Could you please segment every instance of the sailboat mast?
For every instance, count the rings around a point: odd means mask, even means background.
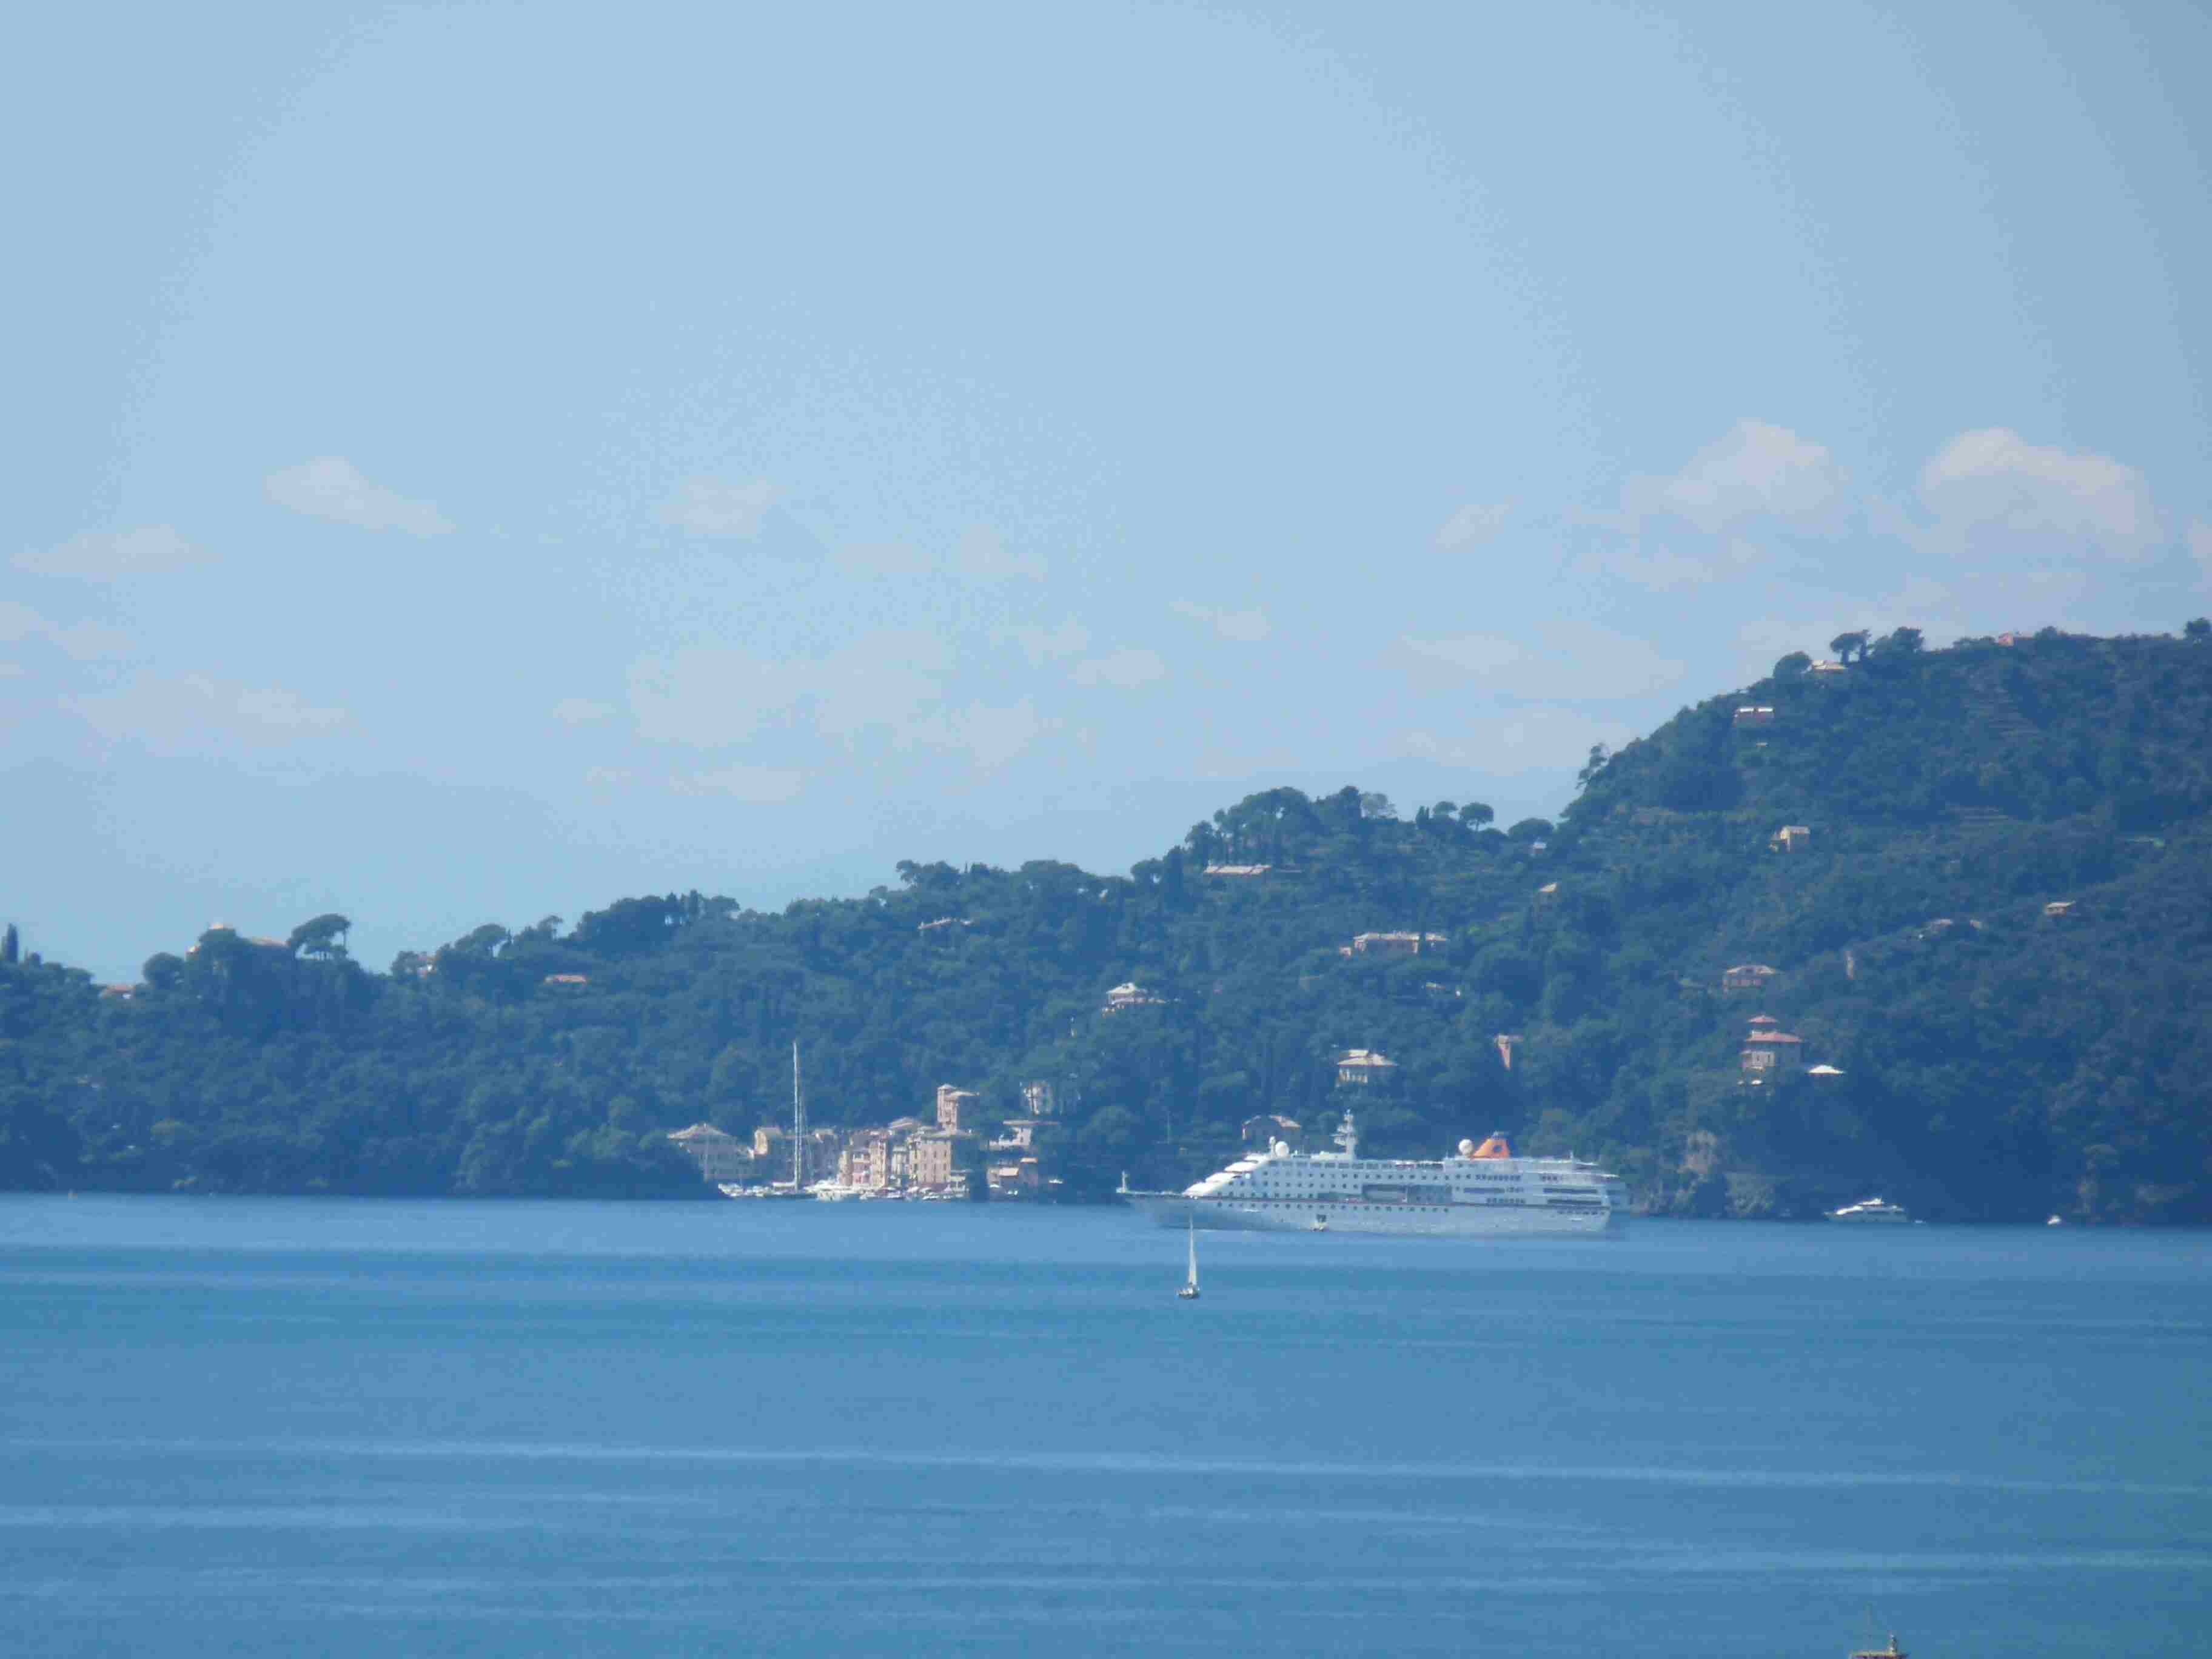
[[[793,1046],[793,1190],[797,1191],[803,1187],[803,1164],[805,1132],[805,1118],[801,1087],[799,1044],[794,1039]]]

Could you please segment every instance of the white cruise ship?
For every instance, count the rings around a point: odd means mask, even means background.
[[[1249,1154],[1177,1194],[1131,1191],[1124,1180],[1120,1195],[1164,1226],[1279,1231],[1312,1231],[1443,1237],[1595,1234],[1605,1231],[1626,1212],[1627,1195],[1622,1179],[1581,1159],[1516,1158],[1502,1133],[1494,1133],[1480,1145],[1462,1139],[1455,1157],[1433,1162],[1366,1158],[1358,1157],[1356,1127],[1348,1110],[1334,1138],[1339,1151],[1308,1154],[1276,1141],[1267,1151]]]

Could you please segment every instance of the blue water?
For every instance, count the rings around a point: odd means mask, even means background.
[[[2212,1237],[2072,1230],[1852,1229],[1644,1221],[1615,1241],[1447,1243],[1310,1235],[1205,1237],[1205,1299],[1178,1303],[1184,1241],[1121,1213],[939,1206],[487,1204],[0,1197],[0,1652],[71,1655],[1186,1654],[1806,1655],[1831,1659],[1894,1627],[1917,1656],[2199,1655],[2212,1650]]]

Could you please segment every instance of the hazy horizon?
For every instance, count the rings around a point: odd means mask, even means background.
[[[47,12],[22,26],[23,87],[5,116],[23,176],[15,521],[0,556],[0,760],[10,787],[0,912],[43,954],[118,979],[219,919],[263,934],[338,909],[368,966],[469,930],[694,886],[762,907],[893,883],[899,859],[1128,867],[1251,789],[1286,782],[1555,813],[1583,759],[1849,628],[2166,633],[2212,608],[2211,340],[2185,283],[2212,252],[2206,115],[2186,66],[2212,61],[2212,16],[2178,3],[2114,13],[1987,2],[1947,8],[1566,5],[1522,14],[1319,6],[841,7],[773,15],[706,8],[242,6],[205,15]]]

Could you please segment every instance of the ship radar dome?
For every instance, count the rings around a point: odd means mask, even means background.
[[[1462,1139],[1458,1144],[1457,1151],[1462,1158],[1472,1158],[1476,1149],[1476,1145],[1471,1139]]]

